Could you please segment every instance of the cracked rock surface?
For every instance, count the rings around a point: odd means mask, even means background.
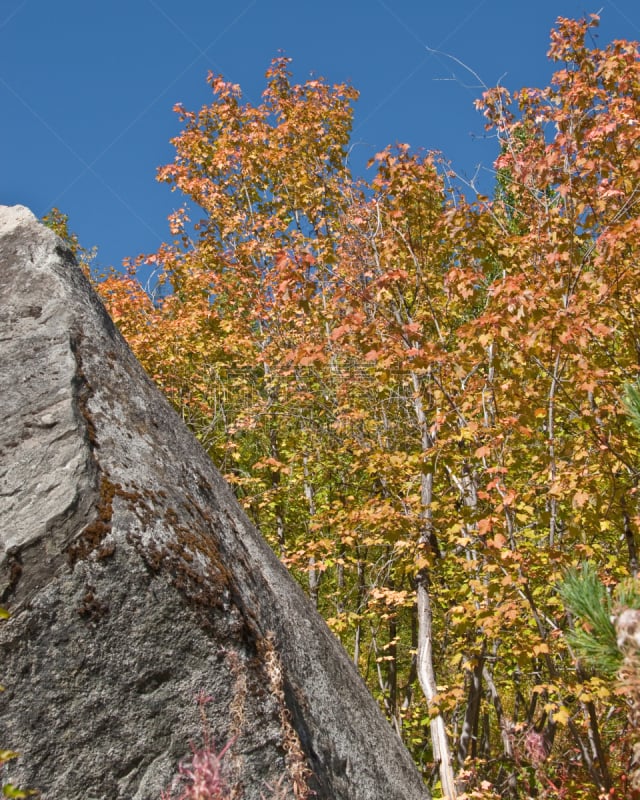
[[[225,759],[229,779],[244,800],[256,800],[279,780],[290,798],[302,797],[307,789],[319,800],[416,800],[429,797],[409,756],[368,693],[345,652],[241,510],[223,479],[134,358],[64,244],[25,208],[0,206],[0,393],[3,415],[0,431],[0,601],[12,614],[0,629],[0,749],[10,748],[22,754],[0,769],[0,782],[36,787],[51,800],[158,800],[175,775],[178,762],[200,743],[200,715],[194,699],[201,692],[210,697],[205,711],[217,746],[235,740]]]

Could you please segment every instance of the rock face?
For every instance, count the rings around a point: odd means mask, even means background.
[[[217,746],[234,739],[223,763],[243,800],[276,797],[266,787],[281,781],[278,797],[332,800],[417,800],[428,795],[408,755],[371,698],[344,651],[241,510],[227,485],[136,361],[62,242],[24,207],[0,207],[0,393],[3,415],[0,431],[0,601],[12,614],[0,627],[0,747],[18,750],[22,756],[0,769],[0,781],[36,787],[50,800],[158,800],[176,773],[177,764],[201,741],[201,719],[194,699],[200,691],[210,698],[205,710]]]

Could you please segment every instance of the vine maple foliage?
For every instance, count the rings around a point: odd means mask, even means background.
[[[158,176],[191,200],[169,218],[173,241],[98,285],[109,309],[135,351],[233,484],[242,502],[342,640],[377,698],[427,776],[438,774],[443,796],[625,797],[623,778],[629,751],[623,700],[575,659],[563,634],[571,624],[555,586],[567,568],[589,560],[609,584],[638,571],[638,443],[621,406],[624,383],[637,379],[640,366],[638,239],[640,235],[640,74],[637,44],[619,41],[602,50],[586,44],[596,17],[579,21],[558,19],[548,56],[559,66],[547,89],[491,90],[477,103],[499,143],[494,198],[465,199],[436,154],[414,154],[406,144],[387,149],[372,158],[370,181],[355,180],[347,167],[354,89],[317,79],[295,86],[285,57],[272,62],[261,104],[244,103],[239,87],[210,75],[213,101],[196,113],[176,107],[185,129],[173,142],[177,156]],[[143,263],[154,270],[153,291],[145,292],[137,275]]]

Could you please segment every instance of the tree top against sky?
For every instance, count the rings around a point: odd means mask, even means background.
[[[598,40],[600,46],[615,38],[640,39],[640,12],[634,0],[607,0],[592,9],[575,0],[543,0],[534,6],[490,0],[459,0],[434,8],[416,0],[323,3],[247,0],[237,4],[196,0],[181,8],[164,0],[119,1],[88,7],[76,0],[54,5],[40,0],[5,0],[0,11],[0,89],[6,121],[0,132],[0,146],[5,156],[2,203],[24,203],[40,216],[56,205],[66,212],[85,246],[98,245],[98,263],[118,266],[124,257],[154,250],[166,235],[166,217],[177,205],[175,197],[155,181],[156,168],[172,158],[170,140],[180,129],[172,108],[178,102],[195,109],[211,100],[206,74],[211,71],[241,85],[245,99],[257,104],[271,58],[282,52],[291,57],[295,81],[305,81],[313,72],[331,83],[349,82],[361,93],[356,108],[350,156],[354,171],[363,171],[369,158],[389,144],[407,141],[412,147],[439,150],[467,180],[476,175],[486,191],[490,189],[497,142],[484,136],[483,119],[473,106],[485,87],[500,83],[511,89],[547,85],[554,66],[546,59],[550,31],[558,15],[577,18],[602,9]]]

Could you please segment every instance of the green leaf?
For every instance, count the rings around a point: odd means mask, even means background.
[[[3,796],[9,798],[26,798],[33,794],[33,792],[22,790],[16,787],[11,784],[8,784],[3,787]]]

